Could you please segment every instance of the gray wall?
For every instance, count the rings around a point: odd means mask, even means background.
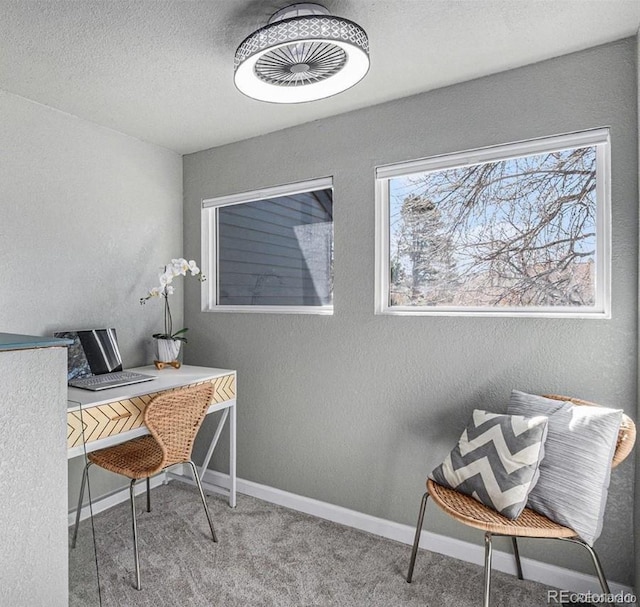
[[[636,413],[638,257],[638,170],[635,38],[548,61],[184,157],[184,237],[187,256],[200,258],[200,199],[329,175],[334,176],[335,266],[335,312],[333,316],[201,313],[198,284],[186,285],[185,314],[191,337],[185,353],[186,362],[238,369],[238,471],[241,478],[414,526],[426,474],[439,463],[458,438],[473,407],[504,411],[512,387],[536,393],[546,391],[577,396]],[[611,126],[613,181],[613,318],[609,320],[433,317],[423,318],[374,316],[374,168],[381,164],[602,126]],[[632,528],[634,464],[628,460],[613,475],[603,537],[596,543],[612,580],[631,585],[634,577]],[[529,542],[522,548],[525,556],[592,573],[586,557],[574,546]],[[482,536],[429,507],[426,528],[477,543]]]
[[[0,409],[0,547],[0,605],[19,607],[66,607],[68,603],[67,517],[67,475],[65,439],[66,435],[66,348],[43,348],[38,349],[0,352],[0,383],[2,387],[2,405]]]
[[[0,249],[0,331],[48,336],[57,329],[116,326],[126,365],[131,366],[152,362],[151,335],[162,328],[162,307],[157,300],[140,307],[139,298],[156,283],[159,266],[182,253],[182,163],[179,155],[16,96],[0,91]],[[118,476],[95,473],[92,488],[95,495],[122,485]],[[69,470],[70,504],[75,505],[80,477],[80,458],[74,459]],[[182,297],[177,293],[172,306],[178,325],[182,318]]]
[[[635,575],[635,590],[637,595],[640,591],[640,447],[636,446],[635,455],[636,453],[636,479],[634,527],[635,543]],[[640,147],[640,29],[636,35],[636,63],[637,73],[638,95],[636,99],[638,114],[638,144]],[[638,395],[638,415],[635,419],[640,420],[640,392]],[[640,163],[638,166],[638,173],[640,173]]]

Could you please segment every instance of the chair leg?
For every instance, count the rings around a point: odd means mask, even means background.
[[[76,517],[74,531],[71,545],[72,549],[75,548],[76,544],[81,512],[84,494],[85,486],[87,482],[88,474],[88,470],[92,462],[88,461],[84,468],[82,478],[77,510],[76,513]]]
[[[490,532],[485,532],[485,553],[484,576],[484,584],[483,607],[490,607],[489,599],[490,595],[491,568],[492,552],[492,536]]]
[[[601,564],[595,550],[585,542],[578,538],[556,538],[574,543],[575,543],[583,547],[588,551],[590,555],[603,592],[603,593],[610,596],[611,592],[608,583]]]
[[[198,487],[205,512],[211,532],[213,541],[217,543],[217,538],[206,501],[205,497],[200,480],[198,476],[197,469],[193,461],[189,460],[188,462],[191,467],[194,479]]]
[[[611,593],[608,583],[601,564],[599,559],[594,549],[590,546],[584,542],[580,542],[583,546],[590,554],[602,589],[605,594],[610,595]]]
[[[429,493],[425,492],[422,498],[416,530],[410,562],[406,583],[411,583],[417,554],[420,536],[423,524],[424,516]]]
[[[136,575],[136,589],[141,591],[141,583],[139,559],[136,517],[135,504],[135,487],[136,479],[132,479],[130,485],[130,496],[132,519],[133,540],[134,548],[134,555]]]
[[[147,507],[147,512],[151,512],[151,506],[150,485],[150,477],[146,477],[146,487]]]
[[[517,571],[517,575],[519,580],[524,580],[523,573],[517,541],[517,538],[514,536],[512,536],[513,551],[516,563]]]

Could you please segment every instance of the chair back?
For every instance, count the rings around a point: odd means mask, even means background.
[[[636,439],[636,427],[633,421],[630,417],[623,413],[622,420],[618,435],[616,447],[612,461],[612,468],[614,468],[624,460],[631,452]],[[564,401],[568,401],[575,405],[594,406],[599,406],[598,404],[583,400],[559,395],[543,395],[547,398]]]
[[[144,415],[144,421],[150,432],[162,449],[164,455],[163,468],[177,463],[188,462],[191,458],[191,453],[196,434],[202,423],[213,396],[213,387],[211,383],[206,383],[195,386],[178,389],[155,396],[146,407]]]

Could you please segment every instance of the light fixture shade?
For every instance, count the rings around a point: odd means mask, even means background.
[[[274,14],[268,25],[251,34],[241,43],[236,52],[234,81],[239,90],[250,97],[263,101],[278,103],[296,103],[316,100],[332,96],[353,86],[365,76],[369,68],[369,51],[367,33],[358,25],[348,20],[329,15],[327,10],[320,5],[307,3],[290,6]]]

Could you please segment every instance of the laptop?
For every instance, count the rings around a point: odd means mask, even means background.
[[[116,332],[114,328],[77,331],[54,332],[54,337],[72,339],[73,343],[68,347],[68,385],[87,390],[96,391],[153,380],[153,376],[123,370],[121,357],[118,345]]]

